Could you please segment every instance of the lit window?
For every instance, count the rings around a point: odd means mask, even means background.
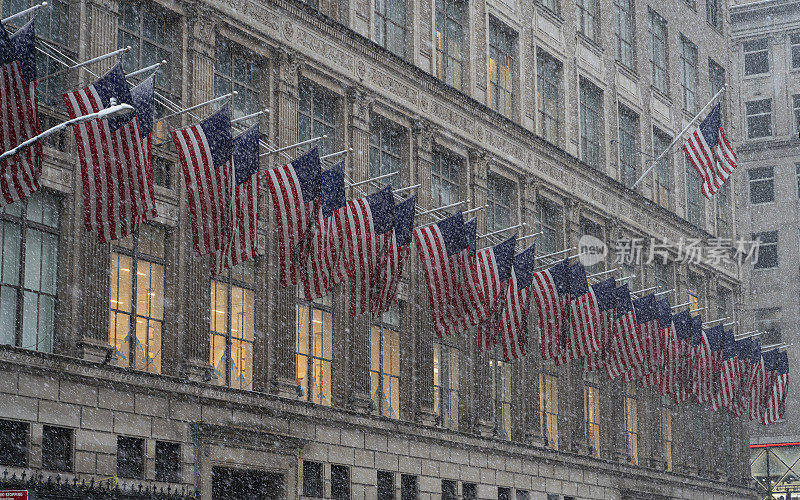
[[[254,327],[254,270],[252,261],[245,261],[211,280],[211,341],[210,360],[216,375],[215,383],[241,389],[252,390],[252,382]]]
[[[706,8],[707,20],[709,24],[718,29],[722,28],[721,27],[721,22],[722,18],[720,0],[706,0]]]
[[[582,78],[580,84],[580,125],[581,159],[591,167],[597,169],[602,169],[602,93],[599,88]]]
[[[765,269],[778,267],[778,231],[765,232],[755,233],[750,236],[753,241],[758,240],[760,243],[758,249],[757,260],[753,265],[754,269]]]
[[[489,38],[490,48],[489,55],[490,89],[489,104],[491,108],[508,118],[512,117],[514,94],[515,49],[517,34],[494,18],[490,18],[489,29]]]
[[[434,151],[431,181],[432,197],[433,206],[438,207],[450,205],[460,200],[460,177],[464,170],[463,166],[464,162],[463,158],[454,154],[438,149]]]
[[[399,419],[400,350],[400,336],[399,327],[400,323],[399,306],[397,306],[382,314],[378,322],[371,326],[371,339],[370,384],[373,403],[379,415]]]
[[[258,70],[258,65],[252,56],[252,52],[234,43],[218,37],[215,53],[214,74],[215,96],[220,96],[235,91],[239,93],[231,100],[233,116],[235,118],[255,113],[261,109],[259,91],[260,74]]]
[[[369,155],[370,167],[370,178],[397,172],[402,172],[402,151],[405,141],[405,133],[403,128],[386,119],[377,116],[372,118],[370,125],[370,151]]]
[[[513,211],[514,189],[514,184],[496,175],[489,175],[488,179],[487,216],[487,230],[494,231],[512,226],[512,220],[517,220]]]
[[[698,227],[703,226],[703,212],[704,208],[703,201],[704,197],[701,193],[701,188],[702,182],[700,177],[696,170],[691,164],[685,154],[684,159],[686,178],[686,219],[692,224]]]
[[[161,352],[164,315],[165,232],[163,228],[144,223],[135,234],[113,242],[111,260],[110,309],[110,344],[115,350],[117,365],[160,374],[162,359]]]
[[[546,447],[554,449],[558,449],[558,414],[559,410],[558,401],[558,376],[554,364],[551,360],[543,360],[542,369],[539,375],[539,394],[540,424]]]
[[[543,233],[536,239],[537,249],[539,254],[550,254],[559,250],[563,245],[562,234],[561,230],[563,217],[561,206],[543,199],[537,200],[537,227],[536,231]]]
[[[40,189],[27,198],[0,209],[0,237],[2,241],[2,261],[0,265],[0,343],[46,352],[52,352],[53,346],[57,267],[59,236],[58,232],[60,205],[58,198]]]
[[[650,34],[650,60],[652,85],[657,89],[663,93],[668,93],[667,82],[667,24],[665,20],[654,11],[649,10]]]
[[[767,37],[755,40],[747,41],[743,43],[744,61],[744,70],[745,76],[768,73],[770,69],[769,60],[769,50]]]
[[[639,153],[639,119],[637,115],[623,106],[619,106],[619,150],[620,178],[622,183],[628,187],[632,187],[637,178],[639,169],[640,158]]]
[[[459,421],[459,350],[454,346],[446,344],[444,339],[440,342],[434,343],[434,411],[438,418],[440,425],[452,429],[458,429]]]
[[[663,458],[667,471],[673,471],[672,450],[673,446],[672,425],[672,406],[671,399],[666,396],[661,396],[661,419],[660,426]]]
[[[406,23],[406,4],[405,0],[375,0],[375,40],[377,44],[400,57],[404,57],[405,53]]]
[[[537,50],[537,104],[539,111],[539,132],[543,138],[553,144],[558,144],[560,133],[561,81],[562,65],[558,60],[541,50]]]
[[[700,276],[694,273],[690,273],[688,281],[687,298],[687,302],[689,302],[689,311],[694,312],[702,307],[702,302],[700,296],[701,288],[701,284]]]
[[[615,29],[614,33],[615,37],[615,53],[617,61],[629,68],[633,69],[634,65],[634,52],[633,48],[634,34],[633,15],[634,11],[633,0],[614,0]]]
[[[332,353],[332,328],[331,295],[312,302],[306,302],[299,299],[296,308],[296,358],[297,380],[304,399],[318,404],[331,405]]]
[[[299,87],[298,116],[298,142],[306,141],[316,137],[327,135],[327,138],[318,141],[314,144],[319,148],[319,154],[323,155],[335,152],[336,128],[336,118],[338,110],[338,99],[335,94],[306,80],[301,80]]]
[[[680,40],[681,50],[680,59],[681,67],[681,85],[683,109],[690,113],[694,113],[696,109],[697,62],[697,46],[681,35]]]
[[[465,0],[436,0],[436,73],[437,77],[458,90],[462,89],[462,74],[464,42]]]
[[[600,29],[599,28],[599,4],[597,0],[576,0],[578,11],[578,32],[594,42],[598,41]]]
[[[625,394],[624,398],[625,402],[624,413],[626,429],[629,461],[638,466],[638,413],[637,390],[635,381],[625,383]]]
[[[749,183],[750,187],[750,200],[751,204],[769,203],[775,201],[774,190],[774,167],[760,167],[758,168],[752,168],[748,170]]]
[[[759,138],[772,136],[772,99],[762,99],[764,100],[750,101],[745,103],[746,109],[746,117],[748,138]]]
[[[599,384],[596,371],[584,374],[584,408],[585,440],[589,447],[590,454],[596,457],[600,457],[600,434],[599,415],[600,411],[599,398]]]
[[[656,165],[656,178],[655,201],[663,207],[669,209],[671,205],[672,189],[672,156],[668,151]],[[656,156],[667,150],[671,142],[671,137],[655,128],[653,130],[653,155]]]
[[[512,387],[511,378],[511,365],[507,362],[497,359],[490,359],[489,364],[492,380],[492,407],[494,414],[494,421],[497,434],[500,439],[511,439],[511,391]]]

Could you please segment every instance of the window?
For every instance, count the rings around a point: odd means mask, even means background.
[[[601,225],[587,218],[580,218],[579,231],[579,236],[588,235],[596,238],[601,241],[604,241],[604,230]],[[599,262],[585,265],[587,271],[590,270],[593,272],[604,270],[605,266],[605,262],[601,261]]]
[[[658,289],[664,291],[674,289],[673,266],[669,263],[663,263],[659,257],[656,257],[653,268],[654,272],[655,284],[660,288]]]
[[[525,490],[521,490],[517,489],[516,492],[516,500],[530,500],[530,492]]]
[[[703,197],[701,193],[701,186],[702,182],[699,175],[686,156],[683,154],[686,174],[686,220],[697,227],[702,227],[704,221],[703,212],[704,212]]]
[[[400,350],[400,336],[399,327],[400,323],[399,304],[388,311],[382,314],[378,321],[371,326],[371,345],[370,382],[373,403],[379,415],[399,419]]]
[[[721,66],[711,59],[709,59],[709,78],[710,96],[712,97],[717,94],[717,92],[723,88],[725,84],[725,70]]]
[[[123,239],[112,242],[110,297],[110,345],[115,348],[116,365],[154,373],[161,373],[162,332],[164,321],[165,232],[163,228],[150,224],[142,224],[136,233]]]
[[[466,483],[462,483],[462,500],[477,500],[477,485],[474,483],[468,483],[464,482]]]
[[[634,69],[634,52],[633,48],[634,38],[634,32],[633,17],[634,9],[633,0],[614,0],[614,5],[615,29],[614,33],[615,41],[615,57],[621,64],[631,69]]]
[[[58,251],[59,199],[43,190],[39,190],[24,200],[0,208],[0,237],[2,241],[2,261],[0,265],[0,343],[46,352],[52,352],[53,346]]]
[[[750,189],[750,200],[751,204],[768,203],[775,201],[774,192],[774,167],[760,167],[758,168],[752,168],[748,170]]]
[[[772,118],[771,114],[772,108],[772,99],[762,99],[764,100],[750,101],[745,103],[746,107],[746,115],[748,138],[758,138],[772,136]]]
[[[217,384],[241,389],[252,390],[252,384],[254,313],[254,270],[252,261],[245,261],[211,280],[211,363],[215,370]]]
[[[442,479],[442,489],[441,500],[458,500],[457,482],[453,480]]]
[[[434,151],[433,159],[431,183],[433,207],[439,207],[449,205],[454,203],[460,200],[460,177],[464,170],[464,161],[462,157],[453,154],[440,149]]]
[[[696,110],[697,63],[697,47],[681,34],[680,40],[681,50],[680,58],[681,78],[681,86],[683,109],[693,115]]]
[[[487,230],[492,231],[510,227],[513,221],[517,221],[513,210],[514,192],[514,184],[498,176],[490,174],[488,178],[487,219]]]
[[[401,158],[403,146],[405,142],[405,134],[403,128],[386,119],[377,116],[372,118],[370,125],[370,177],[375,177],[395,172],[402,172],[402,162]]]
[[[338,111],[338,99],[335,94],[306,80],[301,80],[299,87],[298,118],[298,142],[300,142],[327,135],[327,138],[321,140],[316,143],[319,148],[319,154],[323,155],[335,152],[336,128],[336,118]]]
[[[654,11],[649,11],[650,42],[649,53],[650,59],[652,86],[664,94],[668,94],[667,71],[667,23],[661,16]]]
[[[406,21],[406,4],[405,0],[375,0],[375,40],[377,44],[400,57],[404,57],[405,53]]]
[[[561,101],[560,97],[562,66],[559,61],[540,49],[537,52],[537,105],[539,112],[539,133],[546,140],[553,144],[558,144],[560,135],[560,117]]]
[[[601,143],[602,125],[601,121],[602,111],[602,93],[599,88],[582,78],[580,84],[580,123],[581,131],[580,135],[582,160],[594,169],[602,169],[602,160]]]
[[[561,207],[554,203],[544,199],[537,200],[537,231],[542,233],[537,239],[536,243],[538,247],[540,254],[550,254],[556,252],[563,246],[562,233],[561,229],[563,216]]]
[[[303,491],[303,497],[323,498],[324,494],[323,467],[322,463],[310,461],[303,461],[302,479]]]
[[[234,118],[251,114],[260,110],[259,84],[260,76],[257,63],[252,52],[217,36],[217,43],[215,52],[214,75],[215,95],[220,96],[235,90],[239,93],[232,100],[232,112]]]
[[[67,472],[72,471],[72,442],[73,430],[68,428],[49,426],[43,426],[42,443],[42,468],[51,471]]]
[[[542,370],[539,376],[539,393],[540,423],[546,446],[553,449],[558,449],[558,377],[554,363],[550,360],[543,360]]]
[[[540,0],[540,4],[546,9],[557,15],[560,13],[560,6],[558,0]]]
[[[768,231],[770,232],[753,233],[751,239],[754,241],[758,240],[760,242],[757,259],[754,263],[754,269],[765,269],[778,267],[778,231]]]
[[[655,199],[656,203],[665,208],[669,209],[671,205],[672,191],[672,187],[673,183],[672,178],[672,156],[668,151],[657,164],[655,168],[656,172],[655,178],[656,182],[655,193]],[[653,128],[653,155],[657,156],[668,149],[672,141],[670,136],[656,128]]]
[[[506,487],[498,487],[498,500],[511,500],[511,489]]]
[[[156,441],[155,452],[155,477],[156,481],[171,482],[181,482],[181,448],[180,443],[161,441]]]
[[[377,500],[395,500],[394,474],[392,472],[384,471],[377,471]]]
[[[623,106],[619,106],[619,137],[620,179],[623,185],[629,187],[633,185],[638,177],[639,163],[639,120],[637,115]]]
[[[720,0],[706,0],[706,8],[707,20],[709,24],[718,29],[721,29],[722,16],[721,9]]]
[[[717,318],[728,317],[734,317],[729,311],[730,299],[731,292],[724,288],[717,288]]]
[[[727,183],[722,185],[715,195],[717,212],[716,222],[717,226],[717,236],[720,238],[728,238],[731,236],[730,223],[730,184]]]
[[[511,364],[497,359],[490,359],[489,363],[492,379],[492,407],[494,414],[494,419],[497,436],[502,439],[511,439],[511,392],[512,388],[511,373]]]
[[[401,474],[401,500],[416,500],[418,496],[417,476],[413,475],[405,474]]]
[[[636,386],[636,382],[632,381],[624,383],[625,391],[624,398],[625,402],[624,413],[626,429],[628,448],[629,461],[634,464],[638,465],[638,414]]]
[[[436,0],[436,77],[458,90],[462,90],[462,75],[464,42],[465,0]]]
[[[434,411],[438,418],[441,426],[451,429],[458,429],[459,421],[459,362],[460,352],[456,347],[445,344],[449,339],[444,339],[434,343]]]
[[[703,302],[700,296],[702,290],[701,279],[699,275],[695,273],[690,273],[688,278],[687,301],[689,303],[689,310],[693,312],[703,306]]]
[[[489,29],[489,57],[490,89],[489,104],[491,108],[508,118],[512,118],[514,90],[514,82],[516,34],[507,27],[494,18],[490,18]]]
[[[598,0],[576,0],[578,20],[578,32],[594,42],[598,42],[600,28],[599,27],[600,18]]]
[[[331,464],[331,498],[334,500],[350,500],[350,482],[349,467],[342,465]]]
[[[143,479],[144,471],[144,440],[140,438],[117,436],[117,475],[124,478]]]
[[[600,454],[600,434],[599,415],[600,411],[599,398],[600,393],[597,372],[584,373],[584,425],[585,439],[590,451],[590,454],[599,458]]]
[[[755,309],[754,314],[755,329],[759,331],[765,332],[761,338],[761,345],[774,345],[782,342],[781,325],[781,308],[764,308],[762,309]]]
[[[769,60],[768,38],[755,39],[757,40],[746,41],[743,43],[744,61],[744,70],[745,76],[768,73],[770,69]]]
[[[332,312],[331,295],[322,298],[309,303],[299,298],[296,307],[296,364],[298,385],[303,398],[316,404],[331,405],[332,355]],[[305,296],[298,289],[298,297]]]
[[[800,33],[790,35],[791,66],[792,69],[800,68]]]
[[[666,396],[661,396],[660,421],[660,428],[663,458],[667,472],[673,470],[672,454],[672,445],[673,441],[672,432],[672,400]]]
[[[0,464],[4,465],[24,467],[27,466],[27,453],[29,426],[27,423],[5,420],[0,420]]]
[[[796,177],[798,193],[798,197],[800,197],[800,164],[796,164]]]
[[[793,106],[795,127],[795,131],[800,138],[800,94],[793,96]]]
[[[323,14],[338,21],[340,20],[340,8],[338,0],[303,0],[303,2],[317,10]]]

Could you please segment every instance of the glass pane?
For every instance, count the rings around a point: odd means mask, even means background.
[[[15,285],[19,283],[20,257],[21,237],[21,226],[10,222],[2,222],[3,237],[2,278],[3,283]]]
[[[32,290],[40,290],[41,279],[42,239],[42,232],[35,229],[27,228],[25,236],[26,240],[25,245],[25,280],[24,278],[25,287]]]
[[[15,337],[16,325],[17,293],[14,288],[3,286],[0,290],[0,344],[15,345],[16,343]]]
[[[110,314],[110,323],[111,327],[110,332],[110,339],[112,344],[115,348],[115,353],[117,357],[117,365],[124,367],[129,366],[129,355],[130,351],[129,344],[130,317],[126,314],[112,312]]]
[[[58,236],[50,233],[43,233],[41,280],[41,291],[47,293],[55,295],[56,291],[57,249],[58,241]]]
[[[38,350],[44,352],[52,352],[53,346],[54,319],[55,303],[55,298],[44,295],[39,295],[39,310],[38,341],[39,343]]]

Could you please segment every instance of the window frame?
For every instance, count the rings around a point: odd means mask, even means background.
[[[465,58],[464,53],[466,33],[465,26],[468,22],[465,22],[466,0],[435,0],[436,65],[436,77],[457,90],[462,90]],[[451,54],[451,33],[450,29],[451,23],[458,28],[461,41],[458,54]],[[451,72],[451,64],[456,65],[458,69]],[[440,21],[444,23],[444,31],[440,30]],[[452,82],[449,76],[452,75]]]
[[[560,145],[561,129],[562,82],[563,62],[538,47],[536,52],[537,62],[537,109],[539,133],[544,139],[556,145]]]
[[[660,415],[659,431],[662,451],[662,456],[665,465],[666,471],[671,472],[673,469],[673,449],[674,439],[673,432],[672,409],[673,407],[671,398],[665,396],[661,396],[659,409]]]
[[[669,95],[669,77],[668,73],[669,61],[668,47],[667,43],[669,35],[667,21],[653,9],[648,9],[649,13],[649,32],[650,36],[649,55],[651,84],[653,88],[665,95]],[[659,34],[655,29],[658,28]]]
[[[231,111],[231,118],[238,118],[261,110],[263,97],[261,88],[262,74],[259,58],[254,52],[229,39],[217,35],[214,50],[214,63],[213,72],[215,97],[228,93],[235,89],[239,94],[232,100]],[[234,59],[245,65],[250,81],[243,81],[237,77]],[[229,60],[229,68],[223,68],[222,56]],[[244,108],[239,107],[244,103]]]
[[[117,476],[122,478],[137,479],[144,479],[145,459],[145,439],[140,437],[117,435]],[[136,446],[138,449],[138,457],[134,457],[128,456],[126,451],[126,458],[135,462],[123,464],[121,462],[122,442],[127,442],[131,447]],[[122,470],[123,466],[132,467],[137,467],[137,471]]]
[[[626,107],[620,104],[618,107],[618,138],[619,170],[620,182],[625,186],[629,188],[635,183],[641,168],[640,153],[640,119],[638,114]]]
[[[27,467],[29,462],[30,454],[30,423],[7,419],[0,419],[0,446],[7,445],[19,454],[15,457],[11,457],[6,453],[0,453],[0,465],[15,467]],[[15,442],[15,437],[23,442]],[[12,435],[12,433],[19,433],[19,436]]]
[[[405,58],[406,48],[408,33],[407,25],[408,19],[407,5],[406,0],[376,0],[373,2],[374,24],[374,34],[375,42],[384,49],[401,58]],[[402,2],[402,7],[398,10],[402,11],[402,19],[390,19],[389,4],[394,1]],[[396,47],[398,40],[394,39],[390,40],[387,29],[387,25],[396,28],[395,34],[402,33],[402,40],[399,40],[401,47]]]
[[[42,469],[50,471],[61,472],[72,472],[74,463],[74,430],[71,428],[52,425],[44,425],[42,431]],[[46,453],[47,448],[48,430],[67,433],[65,441],[66,447],[64,456],[57,459]],[[59,459],[63,462],[63,465],[58,463]],[[63,435],[58,438],[64,438]]]
[[[775,194],[775,168],[772,166],[767,166],[765,167],[756,167],[748,169],[748,188],[750,205],[764,205],[774,203],[776,199]],[[754,201],[754,187],[763,188],[759,187],[762,183],[769,186],[769,190],[771,196],[763,201]]]
[[[459,429],[460,380],[461,352],[456,339],[444,338],[434,341],[434,412],[437,417],[437,424],[443,427],[455,430]],[[448,408],[446,415],[442,414],[444,408]]]
[[[341,464],[331,464],[331,500],[349,500],[352,494],[351,475],[350,466]],[[345,486],[336,487],[338,480],[335,476],[334,470],[345,471],[345,480],[342,484]],[[337,491],[340,487],[345,489],[347,491],[341,492]]]
[[[502,355],[498,352],[494,351],[490,353],[489,362],[489,370],[491,374],[492,394],[492,409],[496,436],[501,439],[508,440],[512,440],[512,422],[511,411],[513,386],[512,367],[510,363],[502,359]]]
[[[559,428],[558,423],[559,411],[559,403],[558,394],[559,378],[555,363],[551,360],[543,360],[539,372],[539,416],[541,432],[544,440],[545,446],[551,449],[559,450]]]
[[[513,119],[517,100],[515,92],[517,73],[517,62],[516,53],[518,49],[518,34],[512,29],[494,16],[489,17],[489,55],[488,59],[489,67],[489,107],[507,118]],[[504,63],[502,67],[506,73],[506,77],[501,80],[500,75],[500,63]],[[501,105],[500,96],[501,92],[503,97]]]
[[[302,488],[302,496],[310,498],[325,498],[324,477],[324,464],[318,461],[304,460],[302,462],[301,484]],[[318,468],[312,472],[311,468]]]
[[[584,395],[583,399],[584,405],[584,438],[592,456],[600,458],[600,424],[599,420],[600,406],[600,383],[598,379],[598,373],[596,372],[586,372],[583,376],[583,383]]]
[[[722,31],[722,17],[723,13],[721,4],[719,0],[706,0],[706,19],[709,25],[711,25],[715,30]]]
[[[461,156],[446,149],[438,147],[434,148],[431,172],[431,197],[433,207],[440,207],[449,205],[460,200],[463,192],[463,188],[461,182],[461,175],[466,171],[466,159]],[[445,187],[447,187],[450,194],[446,200],[444,199]]]
[[[759,99],[745,102],[745,120],[747,135],[747,139],[763,139],[773,137],[774,133],[772,97],[764,99]],[[768,122],[761,124],[766,127],[763,135],[753,135],[760,121],[767,117]],[[755,109],[758,106],[768,106],[769,110],[759,109]]]
[[[789,47],[790,69],[795,70],[800,69],[800,32],[795,33],[791,33],[789,36]]]
[[[215,380],[216,385],[245,390],[252,390],[254,380],[253,375],[254,359],[253,352],[255,341],[255,293],[256,289],[255,268],[253,261],[245,261],[216,276],[212,276],[210,286],[214,287],[209,305],[213,307],[218,305],[214,303],[217,286],[223,286],[226,294],[225,303],[225,332],[219,332],[214,329],[216,321],[212,318],[217,309],[211,309],[210,315],[212,319],[209,332],[210,338],[210,356],[214,357],[214,337],[224,336],[225,346],[223,355],[225,359],[225,375],[218,370],[218,361],[212,358],[212,366],[215,372],[224,376]],[[246,355],[245,346],[249,343],[250,362],[249,387],[234,386],[232,349],[233,345],[232,312],[234,287],[242,291],[242,309],[241,314],[246,318],[248,314],[246,310],[247,292],[252,294],[252,310],[251,341],[244,336],[235,338],[241,345],[242,354]],[[248,282],[234,274],[246,273],[252,270],[252,281]],[[239,366],[239,377],[245,378],[245,383],[249,382],[242,372],[243,367]],[[242,326],[246,320],[242,319]]]
[[[401,327],[400,314],[400,303],[393,306],[370,325],[370,391],[373,404],[378,415],[388,418],[401,419],[401,409],[400,388],[402,381],[400,346],[400,331]],[[378,339],[377,350],[377,370],[373,365],[375,343],[373,337],[376,333]],[[385,356],[387,352],[391,355],[389,361],[389,372],[385,371]],[[397,397],[392,393],[392,384],[395,380],[397,385]],[[384,380],[389,378],[389,394],[387,397]],[[385,346],[385,337],[388,333],[390,346]],[[397,407],[392,410],[392,399],[396,399]],[[388,401],[388,406],[384,408],[384,401]],[[373,383],[373,374],[378,381]],[[381,397],[376,397],[379,391]]]
[[[298,396],[307,401],[327,406],[332,406],[333,391],[332,382],[333,358],[333,317],[332,294],[310,301],[305,300],[303,293],[298,286],[296,309],[296,323],[295,354],[298,383]],[[304,353],[300,347],[300,323],[303,316],[301,309],[305,309],[305,315],[307,322],[305,337],[308,341]],[[323,374],[323,385],[327,380],[330,393],[326,400],[324,389],[318,382],[319,373]],[[299,378],[301,366],[305,362],[305,380],[301,383]],[[317,322],[317,313],[319,313],[320,335],[320,339],[314,329]],[[330,352],[330,358],[325,357],[326,345]],[[314,388],[319,388],[320,392],[315,395]],[[324,371],[327,367],[328,376],[324,377]],[[327,320],[329,326],[327,332],[325,325]],[[319,351],[316,342],[319,341]]]
[[[698,50],[697,46],[681,33],[679,37],[680,43],[680,69],[682,104],[683,110],[690,114],[694,114],[697,109],[697,93],[698,71]]]
[[[638,418],[639,414],[638,403],[638,394],[635,381],[631,381],[623,384],[624,418],[628,456],[629,461],[635,465],[639,465],[639,431]],[[633,417],[630,413],[634,413]]]
[[[600,9],[598,0],[576,0],[577,14],[578,33],[594,43],[599,43],[601,29],[599,21],[600,19]]]
[[[794,122],[794,131],[800,138],[800,94],[796,94],[792,96],[793,106]]]
[[[655,184],[654,195],[656,204],[668,209],[670,209],[672,205],[674,180],[673,179],[673,155],[668,151],[655,166]],[[653,155],[656,156],[667,150],[668,147],[672,140],[669,134],[662,131],[655,125],[652,129]]]
[[[770,308],[758,308],[754,309],[754,328],[765,333],[761,340],[762,345],[770,345],[782,342],[782,308],[778,307]],[[774,317],[762,317],[765,315],[769,315]]]
[[[543,197],[538,197],[536,207],[536,232],[542,232],[541,237],[537,238],[537,248],[545,254],[552,253],[563,249],[564,245],[563,224],[564,210],[563,206],[553,201]],[[552,237],[552,249],[548,242],[551,235]]]
[[[776,229],[772,231],[764,231],[752,233],[751,238],[752,241],[759,240],[758,260],[753,263],[753,270],[766,270],[777,269],[779,266],[779,250],[778,246],[779,240],[779,233]],[[762,264],[762,259],[765,249],[769,252],[768,256],[772,257],[774,254],[774,265],[771,265],[772,259]]]
[[[154,470],[155,480],[163,482],[178,483],[182,482],[182,474],[183,470],[181,457],[182,453],[182,443],[164,440],[156,440],[154,450],[154,461],[155,465]],[[171,459],[173,457],[162,457],[161,462],[168,464],[177,464],[172,468],[165,470],[159,467],[159,445],[166,446],[170,448],[177,447],[177,460]],[[169,452],[171,454],[173,450]]]
[[[298,89],[298,102],[297,111],[298,115],[297,134],[297,141],[301,142],[326,135],[327,137],[314,143],[319,149],[319,154],[323,155],[336,152],[337,132],[340,128],[336,123],[339,117],[340,101],[339,96],[334,92],[305,78],[300,78]],[[318,99],[324,106],[322,112],[318,114]],[[309,98],[308,107],[304,107],[304,98],[307,94]],[[308,122],[307,130],[304,130],[304,121]],[[329,112],[331,116],[325,116]]]
[[[604,93],[600,88],[582,77],[579,84],[579,105],[581,160],[596,171],[604,171],[603,143],[604,139],[603,126]]]
[[[516,223],[517,219],[516,206],[516,193],[517,191],[515,182],[500,175],[496,174],[490,172],[487,176],[487,190],[486,227],[488,232],[504,229],[509,227]]]
[[[744,41],[742,45],[743,55],[743,74],[744,78],[761,76],[769,74],[771,70],[771,53],[769,45],[769,39],[765,37],[762,37]],[[766,53],[766,70],[757,72],[749,72],[747,67],[756,64],[763,64],[763,62],[750,62],[749,57],[756,57],[761,53]],[[754,44],[760,44],[763,42],[764,48],[757,47],[753,48]],[[748,45],[750,45],[751,49],[748,49]]]
[[[615,60],[625,67],[632,71],[636,69],[635,39],[635,0],[613,0],[614,12],[614,16]],[[628,20],[623,23],[623,19]]]
[[[369,171],[370,178],[391,173],[396,170],[402,179],[405,162],[405,151],[407,144],[407,139],[406,129],[393,121],[376,114],[370,118]],[[371,190],[377,190],[377,187],[370,187]]]

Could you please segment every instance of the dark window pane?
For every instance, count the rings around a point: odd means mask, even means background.
[[[392,472],[382,471],[377,471],[377,500],[394,500],[394,477]]]
[[[331,465],[331,498],[334,500],[348,500],[350,497],[350,486],[349,469],[347,466],[339,465]]]
[[[748,172],[750,183],[750,201],[755,204],[760,203],[768,203],[774,201],[774,171],[773,167],[752,168]]]
[[[417,500],[418,495],[417,486],[417,477],[413,475],[401,474],[401,500]]]
[[[144,440],[141,438],[137,438],[118,436],[117,461],[117,474],[121,477],[139,479],[143,478],[143,469],[144,463],[143,456]]]
[[[476,484],[472,483],[462,483],[462,494],[463,500],[477,500],[477,488]]]
[[[157,441],[155,452],[155,477],[157,481],[172,482],[180,482],[181,478],[181,458],[180,443]]]
[[[65,428],[48,426],[44,426],[42,440],[42,467],[47,470],[58,471],[72,471],[72,430]]]
[[[27,465],[27,448],[29,427],[27,423],[3,420],[0,420],[0,464],[23,467]]]
[[[499,487],[498,490],[498,500],[511,500],[511,493],[510,488],[503,487]]]
[[[303,496],[309,497],[322,498],[324,494],[323,481],[323,468],[322,464],[318,462],[304,461],[303,464]]]
[[[453,480],[442,480],[442,500],[457,500],[457,482]]]
[[[760,241],[758,252],[758,259],[754,263],[754,268],[759,269],[774,268],[778,266],[778,235],[777,231],[754,233],[751,239]]]

